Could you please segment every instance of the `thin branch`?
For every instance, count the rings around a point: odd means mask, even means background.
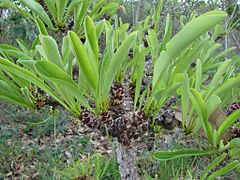
[[[233,38],[233,39],[237,45],[240,50],[240,43],[238,42],[236,37],[234,33],[232,32],[231,34]]]

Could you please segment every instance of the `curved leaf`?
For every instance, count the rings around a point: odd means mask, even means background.
[[[239,109],[235,111],[227,117],[227,119],[222,123],[218,129],[218,133],[219,137],[235,122],[239,117],[240,119],[240,109]]]
[[[95,64],[96,62],[95,68],[97,67],[98,61],[98,41],[96,32],[96,28],[93,21],[90,16],[88,16],[85,18],[85,22],[84,26],[86,35],[86,39],[89,41],[90,45],[95,57]]]
[[[217,171],[213,172],[208,178],[208,180],[214,180],[215,178],[227,173],[232,170],[235,169],[235,168],[240,166],[240,162],[237,160],[234,161],[227,165]]]
[[[116,52],[111,60],[105,75],[104,84],[104,88],[103,90],[104,94],[108,94],[109,91],[115,76],[118,70],[121,66],[123,61],[124,61],[127,56],[129,51],[133,44],[137,36],[137,32],[132,32],[123,42]]]
[[[40,35],[40,40],[43,48],[48,60],[59,66],[59,67],[63,69],[64,67],[60,54],[58,48],[56,41],[50,36],[48,36]]]
[[[72,80],[70,76],[57,66],[54,64],[48,61],[37,61],[37,64],[36,62],[35,67],[38,73],[45,78],[47,79],[45,80],[51,80],[51,81],[56,83],[60,86],[65,87],[65,89],[69,89],[68,93],[75,97],[79,99],[82,104],[86,107],[89,107],[88,103],[82,95],[74,81]]]
[[[15,47],[10,45],[4,44],[0,44],[0,53],[4,53],[6,54],[17,58],[26,57],[26,54],[22,52],[22,51]]]
[[[74,32],[70,31],[68,34],[70,38],[71,45],[73,52],[75,55],[81,68],[84,73],[86,78],[94,91],[96,91],[97,85],[98,75],[98,71],[94,69],[94,66],[88,56],[83,44],[82,43],[79,38]]]
[[[224,160],[227,155],[228,154],[224,153],[219,157],[218,157],[207,166],[201,175],[200,180],[204,180],[211,169],[215,168],[218,164]]]
[[[56,95],[55,94],[53,90],[47,86],[44,82],[31,72],[26,69],[23,68],[18,66],[13,63],[12,63],[5,59],[0,57],[0,69],[4,69],[4,71],[7,71],[30,82],[34,84],[40,88],[51,96],[55,99],[67,109],[69,110],[69,109],[63,101]]]
[[[206,134],[207,134],[208,139],[212,142],[213,142],[213,138],[212,127],[210,123],[208,121],[208,116],[209,118],[207,107],[203,99],[201,94],[195,89],[191,89],[190,92],[190,96],[192,103],[198,114],[198,115],[202,121],[202,124]]]
[[[54,29],[54,27],[51,20],[48,15],[40,4],[35,1],[31,0],[20,0],[20,2],[26,6],[39,16],[43,21],[45,23],[50,27],[48,28]]]
[[[19,91],[18,89],[14,87],[7,84],[7,83],[0,79],[0,99],[3,99],[10,102],[14,104],[17,104],[25,107],[32,108],[34,107],[34,105],[30,103],[28,103],[24,100],[23,96]]]
[[[48,33],[44,24],[37,16],[36,21],[38,28],[40,34],[47,36],[48,34]]]
[[[216,152],[213,150],[205,150],[189,149],[181,149],[183,150],[171,151],[163,151],[155,152],[153,155],[154,158],[158,160],[164,161],[173,159],[182,157],[197,156],[210,154]]]
[[[204,33],[211,28],[226,18],[227,14],[225,12],[219,11],[212,11],[207,13],[206,13],[196,18],[195,18],[183,27],[166,45],[166,51],[162,51],[162,52],[156,62],[154,67],[153,86],[155,86],[158,80],[161,76],[163,72],[169,64],[173,59],[173,57],[186,47],[193,42]]]

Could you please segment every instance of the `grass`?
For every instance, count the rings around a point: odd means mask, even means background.
[[[73,177],[71,173],[79,163],[84,167],[89,166],[88,169],[97,169],[90,175],[92,176],[99,177],[99,179],[120,179],[116,159],[113,157],[97,156],[94,151],[90,142],[89,142],[91,138],[87,135],[66,135],[68,128],[71,128],[71,116],[65,111],[60,111],[58,117],[55,122],[49,107],[45,107],[38,111],[31,111],[12,105],[7,104],[0,102],[1,107],[0,112],[1,117],[0,122],[0,179],[16,177],[20,178],[34,178],[47,180],[60,179],[69,179],[61,172],[68,172],[69,175]],[[81,159],[87,154],[91,155],[92,159],[90,165]],[[78,175],[85,174],[82,172],[78,172]],[[56,132],[56,138],[54,135]],[[56,130],[54,134],[54,129]]]
[[[31,111],[7,104],[0,103],[4,108],[0,108],[0,179],[17,177],[20,178],[34,178],[47,180],[60,179],[69,179],[69,177],[83,177],[86,175],[96,178],[107,180],[114,179],[118,180],[120,177],[118,170],[118,165],[114,156],[102,156],[95,153],[92,147],[91,138],[88,134],[67,136],[66,134],[71,125],[70,115],[66,112],[61,110],[58,117],[55,122],[48,106],[36,112]],[[158,162],[152,158],[151,153],[144,151],[138,158],[138,169],[139,175],[143,178],[145,173],[157,179],[174,179],[192,177],[194,179],[211,161],[216,155],[200,157],[186,157],[164,162]],[[202,147],[204,142],[193,136],[194,142],[180,141],[177,137],[170,149],[181,149],[181,148],[194,145],[195,148]],[[54,127],[56,124],[56,138],[54,135]],[[235,177],[239,177],[239,172],[232,172],[236,174]],[[90,157],[90,161],[86,161],[86,157]],[[158,144],[157,147],[161,149],[161,144]],[[38,123],[47,119],[44,123]]]

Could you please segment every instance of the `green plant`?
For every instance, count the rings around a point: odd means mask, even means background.
[[[170,36],[169,37],[171,27],[170,22],[166,23],[165,36],[166,41],[163,42],[162,46],[162,50],[160,51],[160,55],[155,62],[154,67],[153,77],[150,90],[149,86],[145,91],[142,96],[147,96],[145,104],[143,108],[146,114],[152,114],[156,115],[159,110],[165,103],[175,92],[183,83],[186,77],[185,73],[189,67],[188,66],[188,61],[179,58],[183,52],[185,52],[190,49],[196,40],[204,33],[208,30],[213,27],[220,22],[226,17],[225,13],[217,11],[213,11],[204,14],[194,19],[184,26],[180,32],[175,35],[172,39],[168,40]],[[154,39],[154,32],[150,34],[149,39]],[[174,70],[178,67],[182,67],[181,71]],[[158,51],[154,50],[152,54],[156,54],[157,57]],[[152,46],[157,43],[151,43]],[[207,18],[208,23],[205,22]]]
[[[60,0],[52,1],[54,0],[33,1],[29,0],[20,0],[21,7],[15,4],[15,3],[9,0],[1,0],[0,7],[4,7],[11,8],[18,10],[22,15],[34,21],[38,26],[43,23],[47,25],[50,30],[70,30],[72,25],[76,33],[81,34],[84,20],[85,16],[88,15],[93,18],[94,22],[98,20],[106,14],[110,15],[114,14],[117,9],[118,5],[114,0],[109,1],[105,0],[98,1],[96,0],[75,0],[71,1],[67,0],[64,1]],[[73,13],[73,21],[68,21],[72,15]],[[35,18],[39,16],[39,19]]]
[[[222,149],[216,150],[218,149],[206,150],[186,149],[179,150],[173,151],[163,151],[155,152],[153,156],[154,156],[155,159],[163,161],[170,160],[177,158],[190,156],[201,156],[214,153],[222,153],[222,154],[211,162],[200,175],[200,179],[206,179],[211,170],[223,161],[228,157],[229,161],[225,166],[221,167],[217,170],[211,174],[209,175],[208,180],[213,179],[227,173],[228,172],[240,166],[239,157],[239,147],[240,139],[236,138],[232,140]],[[229,150],[229,154],[224,153],[224,149],[225,150],[227,149]]]
[[[96,27],[93,21],[88,15],[85,21],[85,25],[86,41],[84,45],[79,38],[74,32],[70,32],[63,40],[62,51],[62,57],[59,52],[56,41],[51,37],[43,34],[39,36],[41,44],[35,47],[41,55],[42,60],[35,61],[33,60],[29,60],[30,70],[16,65],[6,59],[2,58],[0,59],[1,63],[1,69],[20,77],[30,82],[42,89],[70,111],[77,115],[80,115],[80,104],[93,112],[87,101],[86,96],[90,97],[92,96],[95,104],[96,112],[98,115],[103,112],[107,111],[108,101],[108,95],[115,76],[122,64],[126,59],[128,52],[136,37],[136,33],[131,33],[121,44],[118,48],[114,48],[111,44],[107,45],[105,55],[100,62],[99,60],[98,51],[98,39],[105,25],[107,36],[107,42],[115,43],[112,38],[114,31],[105,21],[100,21]],[[73,60],[72,52],[74,53],[79,67],[79,76],[78,83],[74,82],[72,78],[72,69],[74,61]],[[67,94],[69,87],[72,90]],[[69,45],[71,45],[71,50],[69,49]],[[91,92],[90,96],[87,92]],[[36,74],[40,75],[39,78]]]
[[[76,179],[80,178],[91,179],[104,179],[108,178],[115,179],[120,179],[120,176],[117,169],[117,164],[115,159],[110,159],[106,157],[96,154],[91,155],[89,154],[87,159],[83,160],[78,160],[69,165],[62,170],[60,170],[56,171],[62,175],[64,179]]]
[[[23,79],[17,75],[11,74],[13,73],[8,72],[3,70],[0,71],[1,89],[1,99],[3,99],[22,106],[30,108],[38,108],[42,107],[45,103],[45,97],[39,93],[37,87],[27,80]],[[39,55],[36,50],[36,46],[37,46],[39,42],[39,38],[35,38],[31,47],[31,48],[23,41],[19,39],[17,41],[18,44],[21,49],[19,49],[13,46],[5,44],[0,44],[0,52],[1,56],[5,58],[5,60],[11,62],[12,64],[21,65],[27,69],[32,69],[33,65],[33,58],[37,58],[40,56]]]
[[[105,53],[101,61],[99,60],[98,51],[99,53],[98,42],[98,38],[100,34],[99,29],[94,24],[91,18],[87,17],[85,21],[86,45],[84,46],[78,37],[74,32],[69,32],[70,41],[72,46],[72,49],[77,59],[80,66],[80,70],[86,79],[89,88],[92,94],[97,114],[107,111],[108,101],[108,95],[115,76],[127,58],[128,52],[134,42],[136,38],[136,32],[133,32],[125,38],[119,47],[115,49],[114,46],[114,39],[113,37],[114,33],[114,29],[106,22],[106,40],[107,44],[106,46]]]
[[[231,145],[229,147],[230,149],[228,154],[226,153],[222,153],[221,156],[218,157],[211,162],[205,169],[201,174],[200,179],[201,180],[205,179],[207,177],[207,175],[209,180],[212,179],[213,179],[227,173],[232,170],[238,167],[240,167],[239,158],[239,147],[240,146],[235,144],[237,143],[239,144],[239,139],[235,139],[230,142]],[[210,173],[214,168],[225,161],[227,159],[231,160],[224,166],[211,173],[211,174]],[[210,175],[209,176],[208,175],[209,173]]]

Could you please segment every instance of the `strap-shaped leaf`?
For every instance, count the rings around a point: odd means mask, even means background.
[[[216,91],[215,94],[219,96],[219,97],[223,97],[225,93],[231,91],[231,89],[236,88],[240,86],[240,77],[234,77],[236,78],[231,78],[223,83]]]
[[[96,24],[96,33],[98,40],[103,30],[103,28],[105,24],[105,19],[100,21]]]
[[[16,40],[19,46],[23,52],[27,54],[30,50],[28,46],[23,40],[19,39]]]
[[[88,16],[85,18],[85,22],[84,26],[86,35],[86,38],[90,44],[92,51],[93,52],[95,57],[95,61],[93,62],[96,70],[97,69],[98,69],[98,40],[96,32],[96,28],[94,23],[90,16]]]
[[[36,62],[37,61],[30,59],[32,58],[20,58],[16,61],[21,64],[26,68],[27,68],[33,72],[35,72],[35,67],[34,66]]]
[[[65,1],[61,0],[56,0],[57,13],[58,21],[61,22],[62,22],[63,17],[65,10],[66,7],[69,0],[63,0]]]
[[[237,160],[236,160],[232,162],[222,168],[217,171],[213,172],[208,178],[208,180],[213,180],[217,177],[222,176],[220,175],[226,174],[232,170],[240,166],[240,162]]]
[[[90,4],[90,0],[84,0],[83,3],[79,4],[79,6],[75,7],[74,12],[74,31],[77,32],[78,32],[78,30],[82,28],[83,21],[86,14],[88,8]]]
[[[22,51],[15,47],[10,45],[4,44],[0,44],[0,53],[4,53],[10,56],[16,57],[17,58],[26,57],[26,54],[22,52]]]
[[[18,66],[13,63],[12,63],[5,59],[0,57],[0,69],[4,69],[4,71],[10,72],[10,73],[22,78],[34,84],[40,88],[51,96],[55,99],[67,109],[69,110],[69,109],[63,101],[56,95],[55,94],[44,82],[31,72],[26,69],[23,68]]]
[[[195,89],[191,89],[190,92],[190,96],[192,103],[198,114],[200,120],[202,120],[202,124],[206,134],[210,141],[211,142],[213,142],[213,136],[211,124],[208,121],[208,112],[206,104],[203,99],[201,94]]]
[[[39,16],[43,21],[45,23],[50,27],[48,28],[54,29],[54,27],[51,20],[48,15],[44,10],[42,6],[38,3],[36,1],[30,0],[20,0],[20,2],[26,6]]]
[[[223,51],[222,51],[216,56],[209,61],[212,63],[219,59],[223,57],[227,54],[236,49],[236,47],[232,47],[227,49]]]
[[[226,120],[222,123],[218,129],[218,133],[219,137],[235,122],[239,117],[240,119],[240,109],[239,109],[235,111],[230,115],[228,116]]]
[[[122,63],[125,59],[127,56],[130,49],[135,41],[137,36],[137,32],[133,32],[126,38],[118,49],[116,53],[114,55],[109,65],[105,75],[104,84],[104,88],[103,90],[104,94],[108,94],[109,91],[115,76],[119,69],[122,65]]]
[[[183,58],[179,58],[181,59],[176,62],[176,67],[173,72],[173,74],[179,73],[182,72],[186,72],[186,70],[190,67],[192,62],[197,58],[199,51],[199,49],[202,49],[208,41],[208,38],[206,38],[202,39],[199,43],[198,41],[192,48],[191,51],[187,53],[187,55]]]
[[[228,69],[228,68],[231,64],[232,61],[230,59],[225,61],[224,61],[220,67],[219,67],[217,71],[213,77],[212,81],[210,82],[209,87],[210,89],[214,86],[218,87],[219,83],[220,85],[220,80],[221,80],[224,74]]]
[[[60,86],[65,87],[65,89],[69,89],[69,92],[66,93],[68,93],[75,97],[79,99],[82,104],[86,107],[89,107],[87,102],[85,98],[82,95],[77,86],[68,74],[66,73],[60,68],[51,62],[47,61],[37,61],[37,63],[35,65],[37,72],[47,80],[51,80],[51,81],[56,83]]]
[[[210,154],[216,152],[212,150],[205,150],[189,149],[181,149],[183,150],[171,151],[163,151],[155,152],[153,155],[154,158],[158,160],[164,161],[173,159],[182,157],[197,156]]]
[[[240,148],[240,138],[236,138],[232,139],[229,143],[229,148],[234,149],[232,148]],[[240,150],[240,149],[239,149],[239,150]]]
[[[85,76],[88,81],[88,82],[94,91],[96,91],[98,77],[98,73],[94,68],[94,66],[88,56],[83,44],[82,43],[79,38],[74,32],[71,31],[67,34],[69,34],[71,45],[73,51],[77,59],[79,64],[81,67],[82,71],[83,71]]]
[[[145,56],[141,56],[143,57],[140,57],[139,61],[136,66],[135,68],[136,68],[135,70],[137,74],[136,79],[136,86],[134,98],[134,111],[136,111],[137,106],[137,102],[139,98],[140,94],[141,86],[144,73],[144,64]],[[144,47],[140,47],[141,49]]]
[[[67,9],[65,16],[65,18],[64,22],[66,22],[68,19],[69,14],[73,11],[74,8],[84,1],[85,0],[72,0],[70,4]]]
[[[221,102],[221,100],[217,95],[213,94],[214,95],[211,95],[208,99],[206,103],[207,107],[208,114],[209,116],[213,113],[214,113],[215,110],[220,106]]]
[[[16,87],[12,86],[11,86],[2,80],[0,78],[0,99],[3,99],[10,102],[14,104],[17,104],[25,107],[32,108],[34,107],[34,105],[30,103],[28,103],[24,100],[23,96]]]
[[[222,155],[218,157],[207,166],[201,175],[200,180],[204,180],[211,169],[215,168],[218,164],[219,166],[220,161],[221,163],[227,155],[228,154],[224,153]]]
[[[107,0],[100,0],[93,8],[90,12],[89,15],[90,16],[92,17],[93,15],[99,12],[99,11],[103,6],[106,1]]]
[[[40,35],[40,40],[43,48],[48,60],[52,62],[58,66],[63,69],[64,68],[63,64],[58,48],[56,41],[50,36],[48,36]]]
[[[9,8],[16,9],[16,5],[12,2],[9,0],[1,0],[0,3],[1,1],[0,6],[0,8]]]
[[[190,97],[189,93],[190,89],[189,84],[189,78],[187,74],[185,72],[184,76],[184,80],[181,87],[181,97],[182,113],[182,125],[184,129],[187,125],[187,115],[189,111]]]
[[[211,56],[213,53],[213,52],[222,47],[222,44],[218,43],[213,44],[215,45],[210,46],[207,48],[207,52],[204,53],[204,55],[201,60],[204,65],[206,62],[208,62],[209,58],[211,58]]]
[[[196,68],[196,78],[195,85],[195,89],[200,90],[200,86],[202,85],[202,64],[200,60],[201,59],[197,59]]]
[[[153,61],[155,62],[159,54],[159,45],[157,36],[156,31],[155,31],[151,29],[149,29],[148,32],[147,41],[152,50],[151,49],[152,58],[153,56]]]
[[[213,11],[206,13],[194,19],[184,26],[180,32],[175,35],[167,44],[166,47],[166,51],[162,51],[159,58],[158,58],[154,67],[153,86],[155,86],[158,80],[161,76],[163,72],[173,59],[173,57],[186,47],[191,43],[193,42],[204,33],[211,28],[226,18],[226,13],[221,11]]]
[[[167,43],[170,39],[172,35],[172,25],[171,18],[169,14],[167,14],[165,29],[165,33],[161,44],[160,53],[163,49],[164,51]]]
[[[156,26],[160,18],[161,13],[163,6],[163,0],[159,0],[158,4],[159,5],[155,6],[153,17],[153,25]]]
[[[36,21],[38,28],[40,34],[47,36],[48,34],[47,30],[44,24],[41,20],[41,18],[40,20],[37,16]]]
[[[110,3],[108,4],[102,8],[100,12],[97,14],[96,14],[91,18],[95,21],[102,17],[104,14],[108,14],[112,12],[116,11],[117,7],[118,7],[118,3]]]
[[[57,11],[55,1],[51,0],[44,0],[45,4],[46,4],[49,11],[54,20],[58,19],[57,18]]]

